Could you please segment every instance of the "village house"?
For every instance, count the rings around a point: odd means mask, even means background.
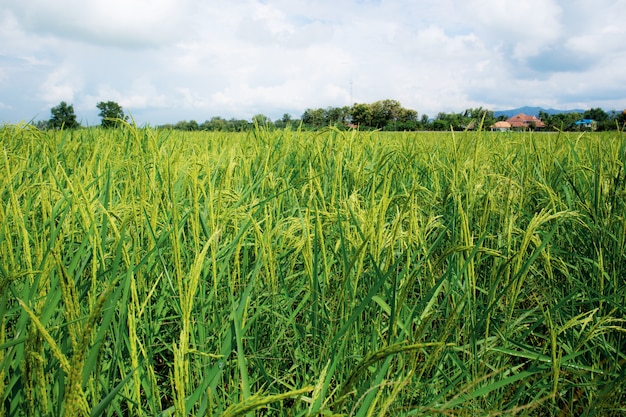
[[[511,128],[511,126],[508,122],[504,121],[499,121],[491,125],[491,130],[494,131],[509,131]]]
[[[597,123],[595,120],[591,119],[581,119],[573,123],[577,128],[581,128],[595,130],[597,129]]]
[[[544,122],[540,119],[535,116],[529,116],[523,113],[520,113],[506,120],[507,123],[514,129],[541,129],[546,127]]]

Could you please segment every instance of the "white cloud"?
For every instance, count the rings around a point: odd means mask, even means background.
[[[7,6],[20,20],[25,29],[42,34],[49,34],[76,41],[121,47],[158,46],[184,36],[184,25],[180,25],[186,13],[190,13],[187,2],[167,0],[94,0],[90,1],[74,0],[59,0],[52,2],[45,0],[7,0]]]
[[[595,28],[588,32],[570,37],[565,43],[565,47],[583,54],[589,57],[600,58],[606,54],[623,52],[624,39],[626,39],[626,26],[608,25]]]
[[[74,100],[76,92],[81,89],[81,84],[80,80],[73,77],[71,68],[67,67],[60,67],[49,75],[41,85],[41,97],[47,104],[52,105],[56,104],[61,101],[71,102]]]
[[[124,92],[121,91],[107,84],[98,85],[97,92],[93,95],[86,95],[84,99],[81,103],[81,107],[86,108],[90,107],[95,108],[96,104],[100,102],[112,101],[116,102],[129,111],[143,109],[151,107],[167,107],[168,103],[167,97],[163,94],[158,92],[158,89],[150,81],[143,79],[138,79],[133,81],[130,87]]]
[[[466,6],[469,20],[473,22],[475,31],[483,36],[490,38],[495,45],[502,48],[504,53],[510,54],[515,60],[522,61],[528,57],[536,55],[550,45],[557,41],[562,34],[563,28],[561,21],[562,8],[557,0],[468,0]]]

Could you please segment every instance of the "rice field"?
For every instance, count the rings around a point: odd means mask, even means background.
[[[0,414],[7,416],[388,416],[498,416],[618,416],[626,414],[626,137],[623,133],[441,132],[392,133],[327,130],[320,132],[257,129],[248,133],[177,132],[135,127],[41,132],[27,125],[0,127],[0,321]]]

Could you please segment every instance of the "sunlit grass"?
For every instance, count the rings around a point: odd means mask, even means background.
[[[625,413],[626,325],[626,140],[622,133],[562,134],[466,132],[432,133],[392,133],[327,130],[320,132],[254,130],[248,133],[186,133],[131,127],[42,133],[29,126],[1,127],[0,205],[0,391],[3,415],[358,415],[621,415]]]

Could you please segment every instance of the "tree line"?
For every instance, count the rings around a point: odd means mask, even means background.
[[[500,120],[507,120],[506,116],[495,117],[494,111],[482,108],[469,108],[459,113],[439,113],[432,119],[426,114],[419,116],[417,111],[403,107],[399,101],[387,99],[369,103],[356,103],[352,106],[318,108],[305,110],[300,119],[294,119],[288,114],[284,114],[281,118],[274,120],[262,114],[255,115],[251,121],[242,119],[227,119],[217,116],[200,123],[193,120],[161,125],[157,128],[190,131],[227,131],[231,132],[246,131],[258,126],[269,128],[284,128],[288,126],[294,126],[309,130],[317,130],[331,125],[344,129],[358,128],[362,130],[403,131],[432,130],[439,131],[460,130],[489,129],[491,125]],[[538,117],[546,124],[546,130],[579,130],[584,128],[574,123],[581,119],[591,119],[595,121],[593,130],[613,130],[626,126],[626,111],[608,113],[599,108],[593,108],[581,113],[570,113],[550,114],[540,110]],[[44,129],[72,129],[81,127],[77,120],[73,105],[63,102],[52,108],[50,120],[37,122],[37,127]],[[111,101],[97,103],[96,107],[100,110],[101,126],[105,128],[115,128],[127,121],[128,117],[118,103]]]
[[[595,124],[593,128],[599,131],[609,131],[618,128],[623,129],[626,124],[626,110],[620,113],[612,110],[609,114],[600,108],[593,108],[580,113],[576,112],[568,113],[563,113],[551,115],[544,111],[540,111],[538,116],[551,130],[579,130],[584,128],[576,126],[575,122],[582,119],[587,119],[594,120]]]

